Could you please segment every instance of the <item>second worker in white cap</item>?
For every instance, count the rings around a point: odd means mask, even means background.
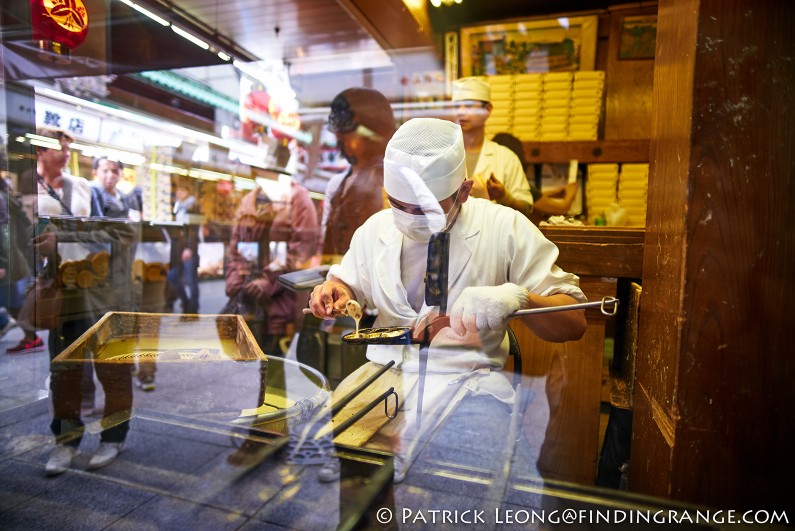
[[[491,100],[491,88],[487,82],[477,77],[466,77],[454,81],[452,85],[452,96],[456,121],[461,126],[466,153],[467,173],[474,182],[471,196],[485,198],[517,210],[529,217],[533,207],[533,199],[528,181],[520,160],[511,150],[486,138],[485,133],[485,125],[491,115],[493,107]]]
[[[420,355],[417,345],[368,345],[368,363],[345,379],[334,393],[342,395],[391,360],[397,364],[377,382],[377,393],[393,385],[406,405],[396,419],[388,421],[379,407],[334,440],[348,444],[387,447],[405,458],[420,435],[412,429],[420,422],[424,434],[440,420],[440,409],[469,395],[488,399],[491,406],[508,413],[515,394],[509,380],[500,372],[508,357],[507,316],[520,309],[566,305],[586,301],[576,276],[555,266],[559,251],[523,214],[470,196],[473,181],[467,177],[461,127],[450,121],[419,117],[403,124],[388,143],[384,163],[384,185],[391,207],[372,216],[357,231],[341,263],[332,267],[326,281],[312,292],[310,307],[317,318],[331,318],[339,314],[349,300],[355,299],[364,307],[379,310],[374,327],[415,326],[439,313],[439,307],[426,304],[424,283],[430,237],[435,233],[449,232],[448,300],[451,323],[434,337],[429,347],[423,406],[415,409]],[[543,340],[560,342],[579,339],[587,327],[583,310],[537,314],[520,318]],[[490,413],[484,417],[498,423],[494,430],[505,429],[498,417]],[[422,419],[414,418],[417,409],[422,409]]]

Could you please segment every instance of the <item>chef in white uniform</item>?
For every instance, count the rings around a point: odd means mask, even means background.
[[[446,230],[450,234],[448,284],[448,303],[451,326],[442,330],[430,343],[423,405],[422,430],[431,430],[440,415],[439,408],[468,394],[488,396],[502,407],[513,402],[513,388],[499,371],[507,360],[507,316],[520,309],[566,305],[585,301],[576,276],[563,271],[555,265],[559,250],[525,217],[515,210],[469,196],[474,183],[466,175],[463,139],[460,126],[449,121],[419,117],[406,122],[389,141],[384,162],[384,185],[392,208],[373,215],[354,235],[350,248],[338,265],[332,266],[327,280],[313,291],[309,306],[318,318],[330,318],[340,313],[350,299],[356,299],[362,306],[379,310],[375,326],[413,326],[438,313],[438,308],[426,306],[424,299],[428,244],[431,234]],[[418,345],[370,345],[366,356],[371,361],[343,381],[336,391],[340,396],[390,360],[398,362],[378,388],[398,383],[400,399],[406,399],[399,417],[384,425],[383,411],[378,410],[336,439],[340,442],[387,447],[404,456],[408,446],[405,440],[417,438],[413,432],[418,364]],[[558,342],[580,339],[587,324],[582,310],[523,316],[524,323],[542,339]]]
[[[533,207],[533,199],[528,181],[520,160],[511,150],[486,138],[485,133],[485,125],[491,115],[493,108],[491,100],[491,89],[488,83],[479,77],[467,77],[453,81],[452,96],[456,120],[462,129],[466,155],[467,174],[474,181],[471,197],[485,198],[517,210],[529,217]]]

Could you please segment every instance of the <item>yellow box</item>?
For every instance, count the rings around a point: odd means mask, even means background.
[[[574,78],[574,72],[548,72],[541,75],[545,84],[547,83],[564,82],[566,81],[571,82]]]
[[[580,71],[574,72],[573,77],[574,81],[589,80],[605,80],[605,71],[592,70],[594,71]]]

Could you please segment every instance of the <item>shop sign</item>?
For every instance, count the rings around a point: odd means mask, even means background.
[[[69,49],[73,49],[83,43],[88,31],[88,14],[82,0],[30,0],[33,35],[34,39],[55,42]]]
[[[67,131],[78,139],[95,143],[99,138],[101,119],[93,115],[79,112],[75,107],[37,100],[35,110],[37,126]]]
[[[110,119],[103,119],[102,122],[99,135],[99,142],[109,145],[116,146],[122,146],[129,151],[138,152],[143,152],[146,145],[153,145],[153,132],[147,129],[137,127],[128,122],[119,121]]]

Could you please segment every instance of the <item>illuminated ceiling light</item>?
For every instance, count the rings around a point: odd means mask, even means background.
[[[61,147],[59,143],[47,142],[42,141],[35,139],[30,139],[30,144],[34,146],[41,147],[47,149],[56,150],[60,151]]]
[[[184,30],[172,24],[171,28],[174,32],[203,49],[208,50],[210,46],[204,41]]]
[[[252,179],[244,177],[234,176],[233,179],[236,189],[241,190],[252,190],[257,188],[257,183]]]
[[[231,60],[231,56],[222,51],[218,51],[220,52],[217,52],[218,57],[224,61],[229,61]]]
[[[430,0],[432,5],[437,8],[441,7],[442,3],[446,6],[451,6],[454,4],[462,4],[462,0]]]
[[[123,3],[158,23],[164,26],[169,26],[170,24],[168,21],[146,9],[133,2],[129,0],[119,0]]]
[[[441,0],[431,0],[431,4],[435,7],[437,7],[437,8],[441,6]]]
[[[230,160],[233,152],[241,163],[263,168],[268,166],[263,159],[262,152],[258,146],[232,139],[225,139],[200,131],[125,110],[111,107],[75,97],[55,90],[36,85],[35,90],[37,95],[72,105],[81,105],[87,109],[150,128],[155,132],[161,133],[156,140],[160,145],[172,145],[176,147],[180,145],[179,137],[183,137],[200,142],[207,142],[230,150]],[[307,133],[310,142],[312,136]]]
[[[31,133],[27,133],[25,136],[29,139],[31,145],[59,151],[61,150],[61,146],[60,141],[54,138],[39,135]]]
[[[184,176],[188,176],[188,170],[184,168],[176,166],[159,164],[160,163],[150,163],[149,167],[154,170],[163,172],[168,173],[172,173]]]
[[[556,19],[560,26],[568,30],[570,26],[570,22],[568,17],[560,17]]]
[[[265,82],[264,74],[258,70],[239,60],[235,59],[232,63],[234,67],[250,77],[258,81]]]
[[[233,176],[229,174],[216,172],[208,170],[202,169],[192,168],[188,173],[189,177],[199,178],[205,180],[211,181],[226,180],[232,180]]]
[[[139,154],[123,150],[98,146],[93,146],[74,142],[70,144],[70,149],[81,152],[85,156],[95,158],[105,157],[113,161],[119,161],[126,165],[137,166],[146,162],[146,158]]]

